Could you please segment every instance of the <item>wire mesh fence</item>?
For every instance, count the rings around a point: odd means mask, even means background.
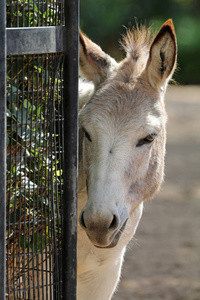
[[[7,65],[7,184],[7,293],[9,297],[31,299],[52,299],[52,293],[60,293],[60,288],[61,244],[61,231],[62,227],[61,208],[63,189],[62,167],[63,159],[63,140],[62,136],[63,130],[62,83],[62,54],[8,57]]]
[[[64,25],[64,12],[63,14],[64,6],[64,0],[43,0],[45,1],[39,0],[7,0],[6,3],[7,8],[6,12],[7,16],[7,27],[28,27],[51,26],[58,26]]]
[[[20,55],[7,55],[7,62],[6,86],[7,92],[7,126],[6,145],[7,149],[6,156],[7,169],[6,180],[6,299],[63,299],[62,285],[63,249],[62,241],[63,231],[63,215],[62,210],[63,206],[64,180],[63,172],[64,160],[64,107],[63,103],[64,95],[64,76],[63,69],[64,53],[60,51],[59,53],[32,54]],[[30,27],[59,26],[64,25],[64,1],[69,7],[68,1],[60,0],[6,0],[7,28],[16,27]]]

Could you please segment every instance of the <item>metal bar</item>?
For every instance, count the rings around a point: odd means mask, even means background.
[[[1,170],[0,177],[0,298],[1,300],[5,299],[6,275],[5,255],[6,251],[6,218],[6,5],[4,0],[0,0],[0,43],[1,47],[0,56],[0,112],[0,130],[1,134],[0,143],[0,166]]]
[[[57,53],[65,51],[64,47],[63,39],[65,35],[65,26],[47,26],[45,27],[34,27],[12,28],[7,28],[7,54],[10,55],[42,54],[49,53]]]
[[[79,4],[78,0],[64,1],[64,6],[66,33],[65,46],[67,50],[65,53],[64,64],[64,97],[63,101],[64,105],[64,164],[63,168],[64,174],[63,221],[63,255],[62,259],[63,263],[63,299],[69,299],[71,300],[76,299],[76,257],[77,253],[76,249],[77,239],[77,177],[78,141],[78,80],[78,24]]]

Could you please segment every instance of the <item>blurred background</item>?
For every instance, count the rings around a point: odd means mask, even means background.
[[[101,46],[103,50],[118,60],[120,59],[122,54],[119,50],[119,46],[118,42],[122,35],[126,31],[125,27],[130,27],[135,25],[135,18],[147,26],[152,25],[155,31],[159,29],[162,24],[169,18],[172,18],[175,26],[178,43],[178,65],[180,70],[176,75],[176,81],[181,84],[200,84],[200,0],[167,0],[163,1],[157,0],[100,0],[96,1],[92,0],[80,0],[80,27],[91,39]]]
[[[80,0],[80,24],[83,31],[106,52],[118,60],[122,58],[118,42],[121,36],[126,31],[125,27],[130,27],[135,24],[135,18],[148,26],[152,25],[153,30],[157,31],[168,18],[172,18],[175,26],[178,44],[178,69],[173,77],[178,84],[169,86],[166,95],[166,107],[168,115],[165,180],[160,191],[154,199],[146,202],[143,216],[135,236],[128,247],[122,271],[122,276],[117,293],[113,296],[113,300],[200,300],[200,0],[97,0]]]

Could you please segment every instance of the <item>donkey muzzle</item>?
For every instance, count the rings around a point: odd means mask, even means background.
[[[121,222],[119,215],[117,211],[113,212],[97,212],[93,213],[88,210],[83,210],[80,215],[79,222],[82,228],[85,230],[88,237],[94,246],[101,248],[110,248],[116,246],[118,242],[122,232],[125,227],[127,219],[127,217],[124,222]]]

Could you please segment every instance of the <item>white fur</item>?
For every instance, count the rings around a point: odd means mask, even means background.
[[[88,80],[83,79],[83,77],[79,77],[79,109],[81,109],[89,100],[92,96],[94,92],[94,84],[91,82],[86,81]]]

